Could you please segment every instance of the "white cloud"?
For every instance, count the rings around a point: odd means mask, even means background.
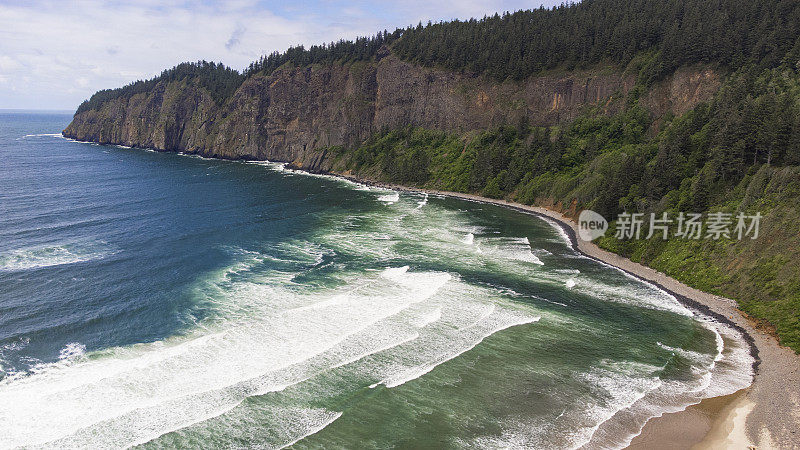
[[[17,70],[23,68],[23,65],[16,60],[6,55],[0,55],[0,73],[11,72],[9,71]]]
[[[235,0],[215,4],[199,0],[176,2],[145,0],[129,4],[114,0],[83,0],[71,1],[43,0],[16,4],[0,4],[0,108],[49,108],[72,109],[98,89],[117,87],[140,78],[151,77],[180,62],[203,59],[223,62],[237,69],[242,69],[263,54],[300,44],[308,45],[373,33],[384,28],[392,30],[419,21],[482,16],[487,13],[533,6],[515,5],[510,2],[447,1],[440,3],[425,1],[399,1],[380,4],[354,1],[340,2],[326,1],[269,5],[253,0]]]

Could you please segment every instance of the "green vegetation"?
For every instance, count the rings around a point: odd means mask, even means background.
[[[744,311],[773,325],[782,342],[800,352],[800,263],[787,249],[800,249],[800,78],[794,65],[785,64],[768,70],[751,64],[733,73],[709,103],[702,104],[681,116],[655,120],[639,103],[640,88],[633,88],[621,112],[611,117],[602,114],[602,106],[588,110],[569,126],[542,128],[520,123],[461,137],[412,127],[378,133],[354,151],[339,150],[337,168],[365,177],[429,188],[473,193],[531,204],[560,205],[563,210],[592,209],[611,219],[623,212],[668,213],[675,219],[679,211],[705,213],[717,211],[763,215],[759,239],[689,240],[672,236],[668,239],[622,240],[614,238],[614,226],[599,245],[653,267],[698,288],[736,298]]]
[[[604,61],[625,65],[642,52],[658,49],[659,55],[646,69],[644,76],[649,79],[664,75],[683,65],[700,62],[712,62],[733,68],[752,62],[766,68],[776,66],[797,41],[800,32],[800,3],[789,0],[584,0],[577,4],[567,4],[551,9],[541,9],[487,17],[481,20],[455,21],[408,28],[392,49],[404,59],[426,65],[485,74],[501,81],[509,77],[518,80],[547,69],[585,67]]]
[[[308,65],[326,63],[363,61],[372,59],[384,45],[388,45],[401,36],[403,30],[397,29],[394,33],[389,33],[385,30],[371,37],[358,37],[354,41],[342,40],[328,44],[314,45],[307,50],[301,45],[290,48],[282,53],[276,51],[252,63],[245,72],[246,77],[261,73],[269,74],[278,68],[286,64],[302,67]]]
[[[76,114],[93,109],[98,109],[104,103],[115,98],[129,98],[139,93],[150,92],[160,82],[182,81],[187,80],[208,90],[217,104],[222,104],[241,84],[245,77],[236,71],[219,63],[201,61],[194,63],[182,63],[170,69],[165,70],[158,76],[147,81],[140,80],[120,88],[97,91],[89,100],[84,101],[77,109]]]

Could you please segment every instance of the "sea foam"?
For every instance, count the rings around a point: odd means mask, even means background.
[[[392,388],[427,374],[441,364],[475,347],[486,337],[512,326],[531,323],[538,319],[509,306],[492,306],[487,316],[487,293],[464,284],[448,273],[414,271],[408,266],[398,266],[346,276],[346,288],[334,293],[295,288],[282,273],[252,273],[267,256],[240,251],[241,260],[198,285],[198,295],[209,295],[219,314],[188,335],[157,342],[103,351],[101,355],[86,358],[81,344],[70,344],[61,351],[62,362],[42,366],[33,375],[0,384],[0,416],[13,416],[18,425],[0,437],[0,446],[37,445],[68,446],[126,446],[146,442],[169,432],[213,420],[223,421],[241,414],[242,400],[253,395],[295,395],[292,387],[338,370],[356,370]],[[279,429],[275,446],[286,445],[322,428],[338,417],[336,412],[326,412],[309,427]],[[300,412],[285,412],[284,420],[302,420]],[[312,245],[296,244],[295,249],[315,249]],[[376,358],[389,352],[394,356]],[[313,265],[315,255],[306,260]]]
[[[23,271],[90,261],[101,259],[113,253],[108,247],[101,245],[89,245],[77,243],[66,243],[55,245],[31,247],[13,250],[0,254],[0,271],[10,272],[15,271]]]
[[[392,204],[398,202],[400,197],[398,192],[393,192],[393,193],[382,195],[378,197],[378,200],[387,204]]]

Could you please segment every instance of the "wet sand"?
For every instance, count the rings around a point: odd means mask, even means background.
[[[684,411],[666,414],[650,420],[639,435],[632,441],[628,448],[634,450],[660,448],[695,448],[700,449],[726,447],[746,448],[752,444],[741,432],[731,435],[733,430],[742,431],[741,423],[727,420],[747,416],[753,405],[746,398],[746,394],[744,390],[730,395],[705,399],[698,404],[687,407]]]

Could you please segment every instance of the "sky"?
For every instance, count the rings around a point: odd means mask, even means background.
[[[488,14],[560,4],[562,0],[441,0],[333,1],[185,0],[181,1],[143,0],[126,2],[113,0],[0,0],[0,109],[49,109],[72,110],[99,89],[119,87],[135,80],[150,78],[181,62],[203,60],[222,62],[240,71],[261,55],[301,44],[306,46],[372,34],[379,30],[391,30],[420,22],[481,17]]]

